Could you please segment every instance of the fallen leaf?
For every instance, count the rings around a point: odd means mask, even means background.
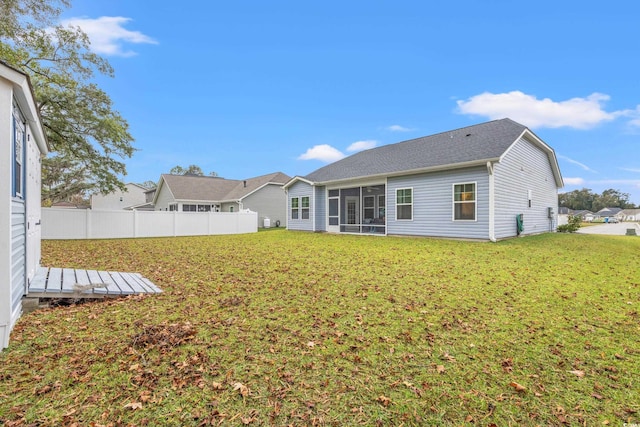
[[[128,408],[133,410],[142,409],[143,406],[141,402],[132,402],[127,404],[123,407]]]
[[[224,388],[223,384],[218,382],[213,382],[212,384],[212,388],[215,390],[223,390]]]
[[[391,399],[390,399],[383,395],[380,395],[376,400],[385,407],[388,407],[391,403]]]
[[[594,393],[591,394],[591,396],[599,400],[603,400],[604,398],[603,396],[599,394],[594,392]]]
[[[517,392],[524,392],[526,391],[526,387],[520,384],[515,382],[511,382],[509,385],[514,388]]]
[[[584,377],[585,376],[585,372],[580,370],[573,370],[568,372],[572,373],[571,374],[575,375],[580,378]]]
[[[310,341],[307,343],[307,347],[312,348],[314,348],[315,344],[315,342],[314,341]]]
[[[438,373],[444,373],[446,370],[445,366],[443,365],[437,365],[436,369]]]
[[[246,386],[239,382],[237,382],[233,384],[234,391],[235,390],[236,390],[244,397],[245,397],[249,394],[249,390]]]

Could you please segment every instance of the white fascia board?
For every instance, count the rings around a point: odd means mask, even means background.
[[[315,183],[304,178],[299,176],[294,176],[290,181],[285,184],[284,184],[283,188],[286,190],[288,188],[296,182],[300,181],[308,184],[314,187]]]
[[[5,64],[0,63],[0,77],[4,78],[12,83],[14,87],[14,96],[21,108],[23,114],[29,123],[37,144],[42,154],[48,154],[49,148],[42,125],[37,107],[33,90],[29,77],[25,74]]]

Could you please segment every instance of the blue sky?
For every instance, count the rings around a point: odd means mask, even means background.
[[[623,0],[608,4],[590,0],[518,2],[503,0],[433,2],[417,1],[196,1],[73,0],[73,7],[63,15],[65,22],[81,26],[90,36],[92,49],[109,59],[116,72],[115,78],[100,77],[97,82],[113,99],[115,108],[128,120],[138,151],[127,161],[127,182],[155,181],[174,166],[196,164],[206,173],[214,171],[224,178],[242,179],[278,171],[293,175],[306,175],[324,164],[359,150],[441,132],[507,116],[529,127],[555,150],[565,182],[564,192],[585,187],[599,193],[610,187],[631,194],[630,201],[640,205],[640,86],[639,1]]]

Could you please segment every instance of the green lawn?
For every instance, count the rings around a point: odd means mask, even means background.
[[[276,230],[248,235],[158,239],[43,242],[43,265],[141,272],[163,288],[163,294],[44,309],[22,317],[12,334],[11,346],[0,354],[0,417],[7,425],[189,425],[387,425],[474,425],[478,426],[537,425],[613,425],[640,423],[640,237],[551,234],[491,243],[409,238],[315,234]]]

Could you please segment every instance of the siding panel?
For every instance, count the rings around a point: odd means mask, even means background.
[[[286,225],[286,197],[281,185],[277,184],[269,184],[252,194],[242,200],[243,209],[249,209],[258,213],[258,227],[263,228],[265,216],[269,218],[271,227],[275,227],[276,221],[280,221],[280,226]]]
[[[327,217],[327,209],[326,211],[327,200],[326,187],[320,186],[315,188],[315,204],[316,208],[312,211],[316,217],[314,219],[315,223],[315,231],[326,231]]]
[[[24,201],[18,200],[12,201],[11,220],[11,311],[15,312],[21,308],[21,300],[24,294],[26,279],[26,227],[25,216],[26,214]]]
[[[291,230],[314,231],[314,225],[313,221],[314,213],[313,187],[305,182],[298,181],[288,188],[287,207],[287,229]],[[291,199],[295,197],[302,197],[304,196],[309,197],[310,201],[310,218],[304,220],[300,218],[296,219],[291,219],[291,214],[290,209],[291,203]]]
[[[557,214],[558,203],[557,189],[549,160],[546,154],[532,143],[523,138],[516,142],[499,164],[495,164],[495,232],[498,239],[516,236],[516,214],[524,213],[524,235],[540,233],[555,230],[556,223],[548,218],[547,209],[551,206]],[[528,193],[530,189],[532,197],[532,206],[528,207]]]
[[[485,167],[474,168],[390,178],[387,183],[387,216],[388,234],[481,239],[488,239],[488,174]],[[476,221],[453,221],[453,184],[476,182],[476,204],[477,210]],[[396,220],[396,190],[402,188],[413,188],[413,220]]]

